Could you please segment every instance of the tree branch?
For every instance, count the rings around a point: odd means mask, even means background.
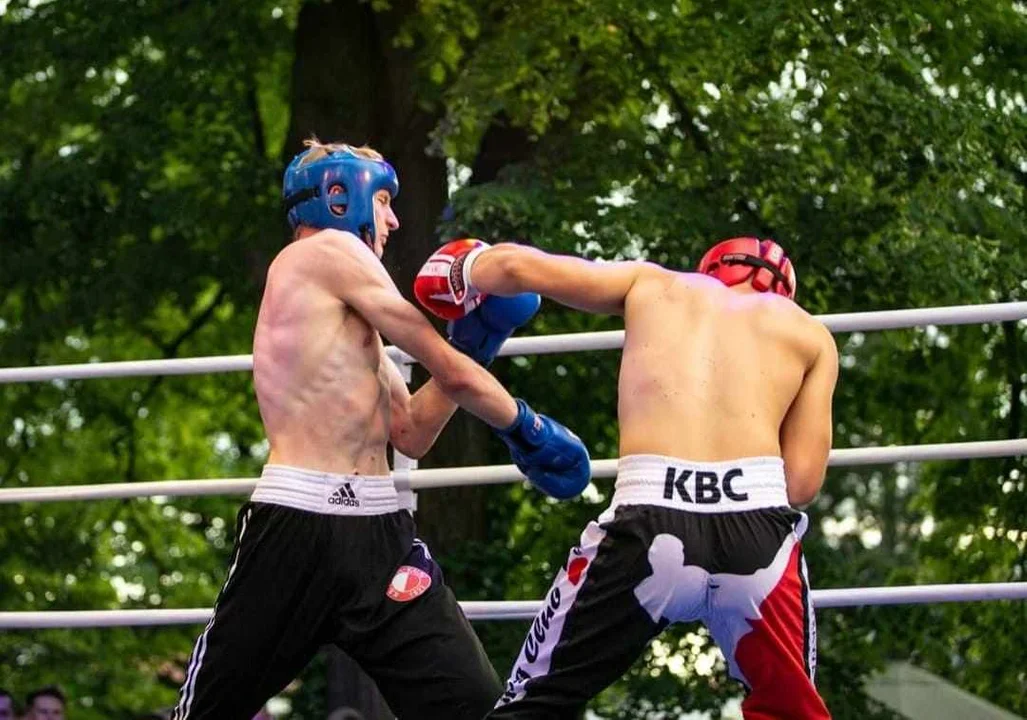
[[[115,447],[127,441],[127,460],[125,470],[125,481],[134,482],[136,478],[137,444],[136,419],[138,418],[138,409],[144,406],[153,396],[159,387],[165,380],[166,376],[158,376],[151,379],[136,405],[136,412],[130,414],[115,408],[111,409],[112,414],[121,418],[124,424],[123,433],[112,442]],[[221,286],[213,299],[189,324],[176,338],[163,347],[165,360],[176,356],[182,344],[205,326],[226,296],[227,292],[225,287]]]
[[[177,338],[168,345],[167,353],[167,357],[174,357],[183,343],[201,329],[210,319],[227,294],[226,288],[222,285],[210,303],[190,322],[189,326],[180,333]]]
[[[253,138],[258,156],[261,160],[265,160],[267,151],[266,136],[264,125],[260,112],[256,76],[251,72],[246,93],[246,102],[250,112],[251,127],[253,134]]]
[[[691,140],[697,151],[715,161],[718,155],[703,133],[699,131],[695,124],[695,116],[683,97],[669,80],[659,85],[660,91],[667,97],[673,110],[682,119],[682,130]],[[633,28],[627,27],[624,33],[641,60],[652,84],[656,87],[660,79],[665,77],[666,73],[662,72],[652,57],[651,50]],[[746,198],[739,196],[734,199],[734,209],[741,215],[747,217],[759,230],[764,237],[780,237],[776,231],[750,204]],[[728,189],[729,183],[722,179],[715,187],[719,189]]]

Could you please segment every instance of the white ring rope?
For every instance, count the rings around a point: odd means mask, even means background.
[[[0,369],[0,384],[57,380],[247,371],[252,369],[252,354],[180,359],[77,364],[73,365]],[[971,584],[813,590],[813,601],[821,608],[1027,598],[1027,583],[983,583]],[[0,489],[0,503],[161,496],[244,494],[253,490],[256,479],[222,479]],[[817,316],[832,332],[868,331],[931,325],[950,325],[1027,319],[1027,302],[1020,302],[827,315]],[[135,610],[0,612],[0,628],[7,629],[178,625],[208,622],[211,609],[153,609]],[[829,463],[836,466],[1006,456],[1027,454],[1027,439],[1015,440],[832,450]],[[611,331],[514,338],[502,346],[500,356],[615,349],[623,347],[624,331]],[[409,470],[411,489],[418,489],[513,482],[524,479],[513,465]],[[461,602],[467,616],[473,620],[529,620],[542,608],[542,601]],[[616,476],[617,459],[593,461],[592,468],[595,479]],[[409,364],[414,359],[394,347],[387,348],[392,359]]]
[[[0,503],[119,499],[158,496],[191,496],[249,494],[255,486],[257,478],[233,478],[227,479],[178,480],[61,486],[14,488],[0,488]],[[1027,439],[844,449],[831,450],[828,463],[833,466],[849,466],[921,461],[1003,457],[1027,455]],[[448,468],[406,470],[412,490],[510,483],[526,479],[513,464]],[[595,479],[616,477],[617,459],[592,461],[592,475]]]
[[[252,370],[252,355],[237,355],[158,360],[104,362],[0,369],[0,384],[62,380],[164,375],[180,375],[244,371]],[[871,331],[933,325],[938,326],[1021,320],[1027,318],[1027,302],[1013,302],[914,309],[821,315],[817,316],[832,332]],[[504,356],[619,349],[624,346],[624,331],[561,334],[514,338],[505,343],[498,354]],[[415,359],[391,345],[387,350],[395,361],[412,364]]]
[[[1008,583],[953,584],[812,590],[812,598],[817,609],[904,604],[918,604],[991,600],[1027,600],[1027,582]],[[26,629],[143,626],[201,624],[209,620],[212,610],[204,608],[177,609],[0,612],[0,629]],[[461,601],[461,606],[470,620],[531,620],[542,607],[542,601]]]

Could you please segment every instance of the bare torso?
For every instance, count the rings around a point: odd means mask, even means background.
[[[383,346],[379,334],[358,314],[306,277],[294,244],[285,248],[270,266],[254,337],[254,381],[259,407],[271,449],[268,462],[343,474],[385,475],[389,472],[386,451],[390,425],[389,380]]]
[[[620,454],[658,454],[699,461],[714,461],[757,456],[781,456],[779,428],[820,348],[821,335],[814,326],[818,323],[793,303],[776,295],[736,292],[705,276],[666,271],[642,277],[627,296],[625,310],[626,337],[619,382]]]

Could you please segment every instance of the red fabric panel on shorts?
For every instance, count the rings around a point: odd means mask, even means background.
[[[830,715],[811,678],[806,656],[808,626],[806,588],[799,571],[800,549],[798,543],[792,551],[787,567],[780,580],[760,606],[761,619],[748,621],[753,630],[738,640],[735,658],[742,673],[752,689],[742,704],[743,716],[748,720],[780,720],[786,718],[802,718],[806,720],[830,719]]]

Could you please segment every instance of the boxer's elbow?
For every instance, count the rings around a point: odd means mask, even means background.
[[[811,504],[819,492],[819,488],[813,489],[807,486],[802,488],[789,486],[788,491],[788,497],[789,505],[796,507],[803,507]]]
[[[793,432],[782,438],[782,451],[789,503],[793,505],[806,505],[814,500],[824,482],[832,441],[829,425],[826,431],[817,432],[803,428],[801,435],[797,435],[793,426]]]
[[[787,491],[789,504],[795,506],[804,506],[813,502],[822,487],[825,475],[825,468],[821,467],[797,468],[788,472],[787,477]]]
[[[473,361],[454,349],[451,357],[442,361],[435,370],[432,375],[440,390],[448,397],[452,399],[462,397],[474,386]]]
[[[390,441],[396,451],[409,458],[417,460],[421,459],[427,453],[431,446],[430,440],[426,437],[419,437],[417,433],[413,431],[413,428],[406,428],[398,433],[394,433]]]
[[[428,447],[417,431],[417,426],[413,411],[412,403],[405,406],[393,405],[391,413],[391,422],[389,438],[390,443],[396,451],[410,458],[419,459],[427,452]]]

